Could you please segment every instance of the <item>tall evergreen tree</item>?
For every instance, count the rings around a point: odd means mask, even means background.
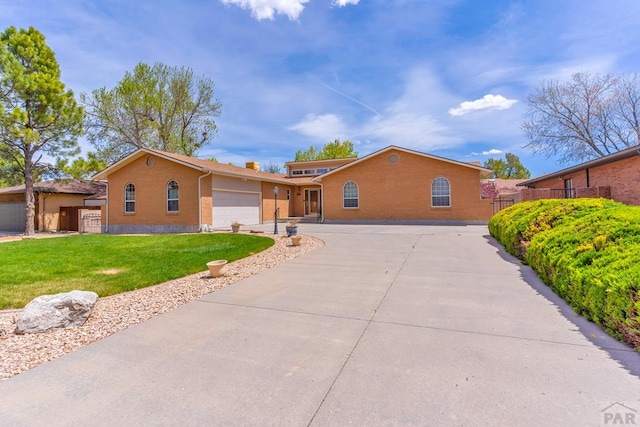
[[[0,159],[22,172],[26,189],[26,214],[25,235],[30,236],[34,234],[35,202],[33,188],[35,177],[45,166],[44,155],[56,158],[78,154],[77,139],[82,132],[83,110],[77,104],[71,91],[66,89],[60,78],[60,70],[53,51],[46,45],[44,35],[34,28],[20,29],[9,27],[0,36]]]

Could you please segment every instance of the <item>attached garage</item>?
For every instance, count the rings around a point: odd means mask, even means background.
[[[2,202],[0,205],[0,231],[24,231],[26,219],[26,202]]]
[[[229,227],[232,222],[236,221],[246,225],[251,225],[260,224],[260,194],[251,192],[225,191],[213,190],[213,227]]]

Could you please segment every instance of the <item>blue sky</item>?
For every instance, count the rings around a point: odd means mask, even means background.
[[[559,169],[563,165],[527,151],[520,127],[526,108],[522,100],[545,79],[569,79],[574,72],[605,73],[630,73],[640,71],[640,0],[525,0],[521,1],[433,0],[205,0],[157,1],[105,0],[97,1],[15,0],[0,7],[0,28],[33,26],[43,33],[55,52],[62,71],[62,81],[77,94],[103,87],[111,88],[139,62],[186,66],[215,80],[217,97],[222,103],[222,114],[217,120],[219,135],[198,153],[202,157],[215,156],[220,161],[243,165],[245,161],[282,163],[293,159],[296,150],[322,145],[336,138],[352,140],[361,157],[391,144],[463,161],[482,161],[512,151],[535,176]]]

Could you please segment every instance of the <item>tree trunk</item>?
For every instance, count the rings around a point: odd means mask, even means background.
[[[35,221],[35,200],[33,188],[33,164],[30,156],[25,156],[24,176],[25,180],[25,190],[26,212],[25,230],[24,235],[29,237],[35,235],[34,223]]]

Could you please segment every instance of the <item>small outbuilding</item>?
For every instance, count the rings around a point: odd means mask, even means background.
[[[36,231],[82,231],[82,213],[90,211],[99,218],[101,206],[106,203],[105,190],[105,185],[97,181],[66,180],[53,180],[36,183],[34,185],[35,209],[35,222],[34,227]],[[24,231],[26,219],[26,185],[0,188],[0,231]]]

